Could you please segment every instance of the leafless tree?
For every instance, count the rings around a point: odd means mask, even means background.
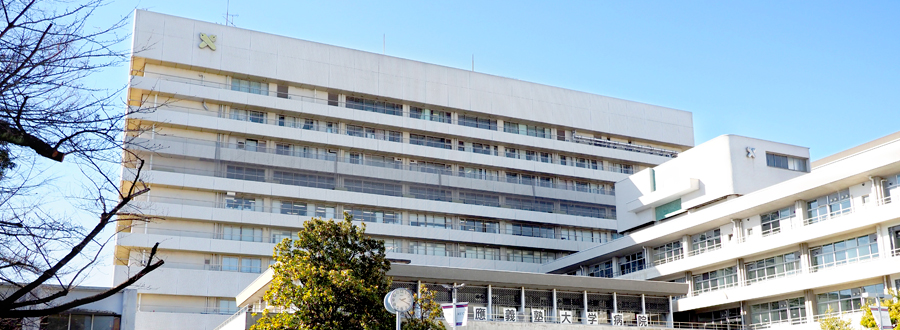
[[[0,0],[0,118],[0,287],[8,289],[0,289],[0,318],[27,318],[51,315],[111,296],[162,265],[163,261],[155,258],[156,246],[142,268],[127,280],[100,294],[76,300],[61,299],[81,282],[98,260],[99,252],[112,238],[103,230],[117,221],[145,221],[149,219],[133,204],[136,199],[150,190],[141,180],[142,159],[125,147],[135,132],[127,132],[127,116],[153,109],[124,105],[119,96],[121,91],[97,87],[89,78],[95,73],[128,62],[129,51],[122,49],[127,36],[118,34],[128,21],[124,16],[109,28],[91,29],[88,24],[95,11],[104,5],[103,0],[84,0],[80,2],[61,0]],[[74,205],[97,216],[91,224],[83,225],[75,221],[70,211],[48,206],[40,196],[58,175],[83,174],[85,189],[71,199]],[[128,180],[119,180],[119,168],[124,162]]]

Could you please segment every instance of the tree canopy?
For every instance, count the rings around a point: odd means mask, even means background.
[[[298,329],[392,329],[395,317],[383,308],[383,299],[389,290],[391,281],[386,275],[391,266],[385,255],[384,242],[365,235],[365,225],[357,226],[352,223],[352,216],[346,213],[343,221],[326,220],[319,218],[314,218],[306,222],[296,239],[285,239],[276,246],[274,256],[276,263],[272,266],[274,274],[271,286],[265,295],[265,299],[269,306],[277,308],[276,313],[267,313],[253,326],[253,330]]]

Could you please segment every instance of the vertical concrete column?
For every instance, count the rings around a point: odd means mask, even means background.
[[[654,248],[645,246],[643,248],[643,254],[644,258],[645,268],[649,268],[654,266],[652,249]]]
[[[804,294],[805,302],[804,306],[806,311],[807,318],[806,319],[806,323],[813,323],[814,315],[816,315],[816,308],[815,310],[816,302],[816,298],[812,290],[804,290]]]
[[[613,313],[618,313],[617,305],[617,296],[616,292],[613,292],[612,295]]]
[[[794,206],[795,212],[794,217],[791,223],[791,229],[800,228],[804,225],[804,220],[808,213],[808,203],[804,200],[796,200]]]
[[[690,235],[684,235],[682,238],[681,243],[683,251],[684,257],[688,257],[690,254],[692,246],[691,243],[692,243]]]
[[[687,296],[689,297],[693,296],[694,286],[694,284],[692,278],[692,272],[688,271],[686,271],[685,273],[684,271],[685,279],[685,283],[688,284],[688,291]]]
[[[737,287],[738,286],[745,286],[747,278],[746,269],[744,266],[744,258],[740,258],[736,260],[737,281],[738,281]]]
[[[557,323],[558,321],[558,315],[557,294],[557,290],[554,288],[552,291],[552,304],[551,319],[553,323]]]
[[[811,273],[811,257],[809,252],[808,243],[799,243],[801,273]]]
[[[588,303],[587,291],[583,291],[583,307],[582,320],[582,324],[587,324]]]
[[[669,328],[674,328],[674,305],[675,301],[674,301],[672,296],[668,296],[668,313],[666,319],[666,327]]]
[[[889,229],[883,224],[876,224],[876,233],[878,242],[879,258],[887,258],[892,256],[892,252],[891,237]]]
[[[641,294],[641,312],[642,314],[646,314],[646,305],[645,294]]]
[[[869,184],[871,185],[870,190],[870,202],[876,202],[872,205],[878,205],[882,200],[884,198],[883,187],[881,183],[882,178],[880,177],[874,176],[870,178]]]
[[[748,327],[750,324],[751,319],[750,315],[750,311],[749,304],[745,301],[741,301],[740,306],[742,323],[744,327]]]
[[[738,244],[743,242],[743,220],[741,219],[732,219],[733,227],[732,233],[734,241],[734,242],[731,243],[738,243]]]
[[[526,306],[525,295],[525,288],[523,287],[521,287],[520,292],[520,312],[523,313],[523,317],[524,315]]]
[[[618,257],[613,256],[611,260],[613,273],[613,277],[615,277],[619,275],[619,270]]]
[[[892,287],[891,282],[890,275],[885,275],[883,276],[882,276],[884,288],[883,293],[889,297],[890,297],[890,295],[889,291]]]
[[[492,286],[488,284],[487,289],[487,303],[488,315],[487,319],[490,321],[494,320],[493,319],[492,298]]]

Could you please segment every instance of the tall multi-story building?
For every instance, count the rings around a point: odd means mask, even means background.
[[[624,279],[663,281],[687,283],[690,291],[673,306],[675,326],[689,328],[762,328],[789,326],[818,329],[817,321],[823,316],[838,315],[858,325],[864,304],[873,302],[874,296],[900,288],[900,206],[893,197],[900,193],[900,132],[812,162],[806,148],[731,135],[720,136],[680,154],[678,158],[653,168],[643,170],[616,184],[618,230],[626,234],[624,238],[544,264],[543,272]]]
[[[309,217],[340,218],[345,211],[367,225],[367,233],[384,240],[390,258],[409,260],[414,265],[539,272],[561,257],[600,246],[619,237],[615,183],[636,172],[662,164],[693,145],[692,118],[688,112],[430,64],[139,10],[135,14],[129,93],[130,106],[158,106],[156,112],[131,115],[126,124],[140,132],[136,142],[154,149],[133,148],[147,161],[142,177],[150,184],[148,213],[163,219],[149,223],[121,222],[116,244],[115,282],[121,282],[157,241],[165,266],[147,276],[138,289],[137,327],[212,328],[236,310],[234,297],[270,264],[274,243],[293,235]]]

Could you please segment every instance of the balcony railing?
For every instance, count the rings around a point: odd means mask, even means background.
[[[750,285],[756,283],[770,280],[778,278],[789,277],[798,275],[802,273],[800,269],[795,269],[795,270],[779,273],[772,274],[761,277],[756,277],[745,281],[746,285]]]
[[[697,248],[690,251],[689,256],[694,256],[721,249],[723,246],[721,242],[713,244],[708,244],[702,247]]]
[[[840,260],[833,260],[833,261],[817,265],[811,265],[810,272],[817,272],[821,271],[825,269],[847,265],[871,261],[879,259],[878,253],[868,254],[869,255],[859,256],[853,257]]]
[[[204,307],[174,306],[172,305],[151,305],[141,304],[138,311],[145,312],[174,313],[208,314],[225,315],[235,314],[239,310],[236,308]]]
[[[842,209],[838,211],[831,212],[817,216],[812,218],[808,218],[804,220],[804,225],[809,225],[825,221],[836,218],[853,213],[855,208],[850,207],[848,208]]]
[[[251,146],[246,144],[226,143],[183,138],[157,137],[156,139],[194,145],[216,146],[221,148],[247,151],[321,160],[331,161],[375,167],[395,169],[407,171],[453,176],[490,181],[501,182],[582,192],[607,195],[615,195],[614,189],[598,188],[582,185],[562,184],[555,182],[547,182],[540,180],[540,174],[533,175],[533,179],[519,175],[514,177],[493,175],[480,175],[473,173],[467,173],[425,164],[411,164],[407,165],[397,162],[353,158],[348,155],[343,158],[338,158],[335,154],[323,152],[305,152],[301,150],[289,149],[269,148],[262,146]]]
[[[326,105],[348,108],[397,116],[410,117],[409,111],[385,106],[379,107],[378,104],[384,104],[384,101],[355,97],[353,98],[364,100],[363,105],[356,101],[351,102],[336,100],[332,100],[307,96],[269,90],[265,93],[254,93],[264,95]],[[672,158],[677,157],[677,151],[628,143],[591,138],[575,135],[574,138],[544,137],[533,137],[537,139],[552,138],[574,143],[591,145],[597,147],[616,149],[632,152],[642,153]],[[164,74],[149,72],[145,72],[147,78],[153,78],[149,75],[161,80],[197,85],[214,88],[232,90],[232,85],[228,84]],[[458,118],[453,118],[450,124],[474,127],[481,127],[481,125],[475,125],[471,123],[463,122]],[[496,124],[489,128],[497,131]],[[370,101],[373,106],[365,106]]]
[[[278,243],[286,236],[280,234],[262,235],[244,235],[219,233],[208,231],[191,231],[176,229],[154,228],[145,228],[141,226],[132,226],[130,233],[141,233],[183,237],[188,237],[251,242]],[[276,208],[258,205],[247,206],[234,203],[195,200],[178,198],[151,196],[150,202],[218,208],[254,212],[271,213],[295,216],[299,218],[308,218],[314,216],[315,212],[311,211],[303,213],[291,208]],[[525,233],[520,229],[514,229],[512,225],[498,226],[496,231],[476,231],[461,224],[450,223],[440,226],[426,224],[413,227],[426,227],[442,229],[478,232],[487,234],[506,235],[537,238],[542,239],[565,240],[588,242],[603,244],[609,243],[593,237],[590,239],[575,236],[558,234],[554,232],[550,235],[530,235]],[[397,221],[393,222],[382,222],[386,224],[412,226],[407,221],[406,225]],[[355,221],[374,222],[363,219],[354,219]],[[137,201],[133,203],[147,203],[142,201]]]

